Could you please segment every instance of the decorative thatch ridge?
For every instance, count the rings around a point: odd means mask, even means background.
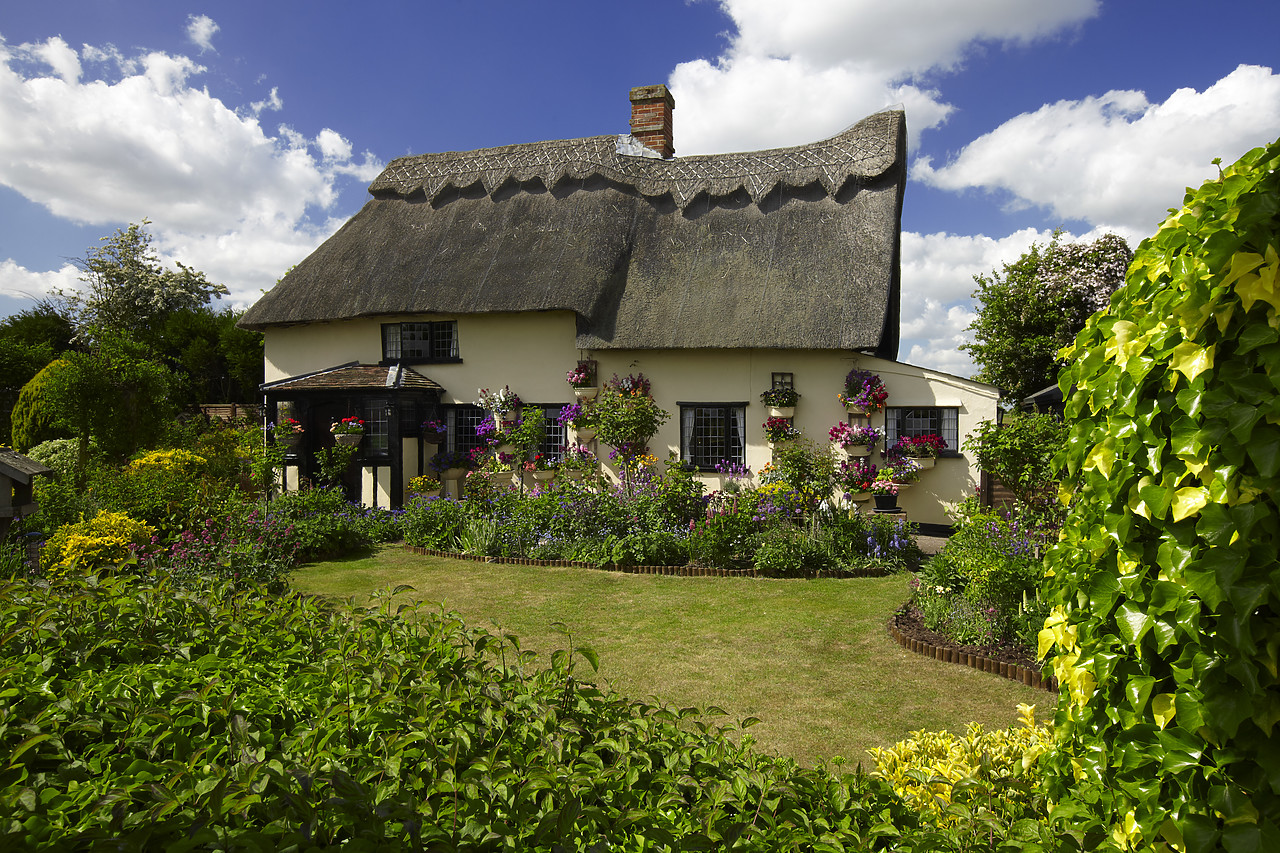
[[[450,189],[461,190],[480,183],[489,196],[509,182],[524,183],[537,179],[549,190],[566,178],[578,180],[600,177],[631,188],[649,198],[669,194],[682,210],[701,193],[723,198],[744,189],[757,205],[779,185],[798,187],[820,184],[832,197],[851,179],[869,179],[883,174],[897,159],[897,135],[902,113],[884,111],[831,138],[812,144],[754,152],[683,157],[669,160],[619,153],[627,148],[628,137],[605,136],[514,145],[463,152],[447,152],[401,158],[392,162],[369,188],[376,197],[397,196],[409,199],[420,193],[433,202]]]

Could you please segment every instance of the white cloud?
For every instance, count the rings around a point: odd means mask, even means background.
[[[158,249],[167,253],[189,248],[197,254],[176,256],[226,284],[237,297],[254,297],[336,228],[335,223],[315,221],[312,214],[329,209],[337,196],[337,181],[350,177],[368,182],[382,165],[369,151],[356,158],[351,143],[327,127],[314,140],[286,127],[268,137],[253,112],[242,116],[190,81],[205,70],[187,57],[150,53],[126,60],[113,48],[84,49],[81,58],[114,63],[120,79],[81,79],[77,54],[56,38],[41,44],[10,48],[0,39],[0,182],[66,220],[113,227],[150,218]],[[279,94],[273,90],[267,105],[281,104]],[[44,66],[53,67],[58,76],[41,76]]]
[[[221,29],[212,19],[205,15],[189,15],[187,25],[187,35],[190,41],[199,47],[201,52],[212,51],[216,52],[212,44],[212,37]]]
[[[1246,151],[1280,137],[1280,77],[1269,68],[1242,65],[1203,92],[1179,88],[1163,103],[1151,104],[1142,92],[1112,91],[1097,97],[1055,103],[1018,116],[969,144],[950,162],[936,168],[926,157],[913,165],[912,177],[941,188],[955,190],[973,187],[1010,194],[1012,205],[1045,207],[1057,217],[1108,226],[1130,237],[1152,233],[1169,208],[1180,205],[1185,189],[1217,175],[1211,161],[1217,157],[1230,164]]]
[[[34,273],[10,259],[0,260],[0,296],[17,297],[27,297],[38,300],[59,289],[68,290],[78,287],[80,271],[70,263],[65,264],[58,270]]]
[[[899,0],[893,3],[858,0],[721,0],[721,7],[738,25],[728,50],[719,58],[682,63],[673,72],[668,83],[677,99],[676,148],[680,155],[800,144],[828,136],[885,107],[902,104],[908,109],[908,127],[913,146],[921,131],[941,125],[953,108],[922,80],[926,74],[954,71],[973,46],[984,43],[1023,43],[1054,36],[1098,13],[1098,0],[1060,0],[1054,4],[1033,0],[972,0],[963,4],[940,3],[935,0]]]

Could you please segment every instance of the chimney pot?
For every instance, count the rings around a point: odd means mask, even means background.
[[[631,134],[643,144],[668,159],[674,156],[673,131],[673,113],[675,105],[674,99],[664,84],[632,88],[630,92],[631,110]]]

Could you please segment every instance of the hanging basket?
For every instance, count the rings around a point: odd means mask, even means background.
[[[334,435],[335,444],[343,446],[354,446],[359,444],[363,436],[363,433],[342,433]]]
[[[597,431],[594,427],[574,427],[575,440],[580,444],[584,444],[592,440],[595,436]]]
[[[769,417],[793,418],[795,414],[795,406],[778,407],[774,406],[769,406]]]
[[[599,386],[575,386],[573,390],[576,398],[580,400],[587,400],[594,399],[598,394],[599,390]]]
[[[539,481],[551,481],[556,475],[558,471],[552,470],[536,470],[532,472],[534,480]]]
[[[933,468],[936,463],[936,458],[931,456],[923,456],[921,457],[910,457],[913,461],[917,463],[922,470]]]
[[[849,495],[848,498],[852,503],[860,503],[868,501],[871,497],[871,492],[857,492]]]
[[[852,458],[861,457],[869,457],[873,448],[869,445],[842,445],[843,449],[847,456]]]

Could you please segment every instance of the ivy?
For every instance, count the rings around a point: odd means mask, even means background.
[[[1271,737],[1280,718],[1280,503],[1280,173],[1279,142],[1253,151],[1194,192],[1135,253],[1125,285],[1061,354],[1069,361],[1059,380],[1067,401],[1068,436],[1056,459],[1070,511],[1060,540],[1048,555],[1050,615],[1039,641],[1062,685],[1047,773],[1054,814],[1110,827],[1107,843],[1123,849],[1254,851],[1280,848],[1280,738]]]

